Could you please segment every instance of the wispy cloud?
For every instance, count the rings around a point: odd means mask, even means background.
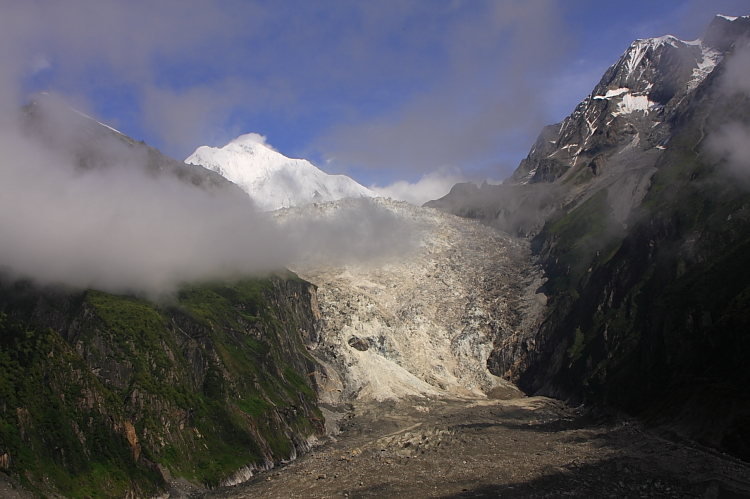
[[[715,157],[726,161],[732,173],[741,177],[746,180],[750,178],[750,128],[745,121],[731,116],[721,117],[731,120],[712,132],[706,138],[706,150]],[[724,71],[720,76],[720,89],[728,99],[737,98],[739,94],[746,99],[750,98],[750,40],[741,40],[731,55],[726,58]]]
[[[428,201],[438,199],[446,195],[455,184],[472,181],[457,168],[447,168],[447,167],[423,175],[417,182],[400,181],[384,186],[373,185],[369,187],[382,196],[411,203],[420,206]],[[493,183],[500,183],[496,181]]]
[[[538,0],[524,3],[506,1],[494,2],[454,3],[462,9],[446,9],[438,15],[427,16],[439,30],[419,32],[427,44],[442,55],[440,78],[424,85],[400,106],[386,107],[373,115],[357,116],[348,123],[334,127],[322,136],[317,145],[329,156],[335,157],[337,162],[365,167],[427,172],[442,166],[457,166],[490,169],[496,164],[487,157],[498,156],[503,149],[515,148],[519,136],[529,139],[546,123],[541,96],[547,91],[545,80],[557,67],[559,56],[565,51],[569,40],[558,3],[550,0]]]
[[[441,166],[473,163],[487,169],[483,154],[497,151],[515,140],[512,130],[535,130],[544,123],[528,80],[541,68],[553,66],[568,37],[561,20],[558,0],[457,2],[450,0],[405,3],[394,0],[375,2],[335,0],[324,5],[308,2],[293,2],[287,9],[264,1],[226,1],[210,3],[195,1],[135,2],[74,0],[64,3],[44,1],[9,4],[0,22],[1,57],[8,86],[15,86],[14,105],[20,104],[23,89],[16,66],[28,67],[40,53],[52,67],[47,82],[57,91],[77,100],[94,96],[99,119],[128,121],[116,125],[143,132],[178,157],[187,156],[198,144],[214,145],[242,132],[288,131],[288,122],[307,129],[306,140],[317,131],[320,136],[307,144],[310,153],[337,158],[336,169],[355,165],[426,172]],[[295,144],[293,153],[303,153],[304,144]]]
[[[731,170],[736,174],[740,175],[746,179],[750,177],[750,127],[737,122],[733,122],[725,125],[710,135],[707,139],[707,146],[709,151],[716,156],[727,161]]]
[[[723,90],[729,94],[739,93],[743,93],[750,98],[750,41],[746,40],[742,44],[737,47],[731,57],[727,61],[726,71],[722,76],[722,82]]]

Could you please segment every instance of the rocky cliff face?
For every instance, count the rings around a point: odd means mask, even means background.
[[[602,191],[568,214],[548,220],[535,242],[549,278],[550,319],[537,333],[533,347],[522,346],[512,365],[500,362],[497,366],[527,391],[551,394],[574,401],[611,405],[669,424],[713,447],[720,447],[748,459],[746,423],[750,409],[743,359],[749,354],[745,324],[748,262],[745,257],[749,232],[745,214],[749,199],[745,176],[738,176],[729,162],[712,155],[705,139],[731,123],[747,123],[750,107],[748,95],[727,93],[721,79],[735,54],[733,50],[711,75],[674,109],[669,142],[655,165],[656,172],[638,209],[627,220],[627,231],[617,225],[617,209]]]
[[[96,291],[67,292],[4,282],[0,288],[0,342],[0,425],[0,452],[3,468],[30,489],[43,494],[58,492],[70,497],[105,494],[109,497],[150,496],[170,489],[174,498],[190,488],[236,483],[250,477],[254,468],[266,468],[307,450],[313,440],[324,433],[322,417],[316,405],[314,378],[310,376],[318,367],[304,346],[314,344],[318,318],[312,285],[291,274],[279,274],[263,280],[197,284],[183,287],[173,303],[157,304],[133,297],[113,295]]]

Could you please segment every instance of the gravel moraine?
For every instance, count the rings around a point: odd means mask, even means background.
[[[558,401],[539,397],[499,400],[428,399],[415,397],[398,401],[359,403],[354,405],[341,421],[343,432],[310,454],[286,466],[258,474],[245,484],[206,493],[202,499],[297,498],[456,498],[556,498],[560,497],[611,498],[718,498],[750,497],[750,468],[747,464],[664,432],[646,429],[636,421],[621,417],[606,417],[581,414]]]

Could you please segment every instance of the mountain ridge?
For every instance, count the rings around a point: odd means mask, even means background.
[[[750,30],[750,18],[741,17],[731,22],[718,15],[711,23],[702,39],[686,42],[671,36],[636,40],[605,73],[589,95],[561,122],[544,128],[533,145],[528,155],[509,178],[499,186],[484,185],[479,189],[463,186],[441,198],[424,205],[463,216],[479,219],[497,228],[526,237],[532,237],[540,231],[545,220],[558,209],[568,211],[584,202],[604,187],[609,189],[608,197],[620,222],[625,223],[633,207],[639,204],[647,189],[656,164],[678,123],[678,116],[702,81],[709,75],[731,47],[728,41]]]
[[[728,127],[745,131],[750,123],[750,94],[727,84],[730,69],[749,49],[750,17],[716,17],[706,31],[712,53],[694,43],[682,44],[669,37],[634,42],[591,93],[564,122],[545,128],[509,183],[497,187],[457,185],[450,195],[427,205],[479,220],[531,240],[532,252],[544,270],[545,284],[539,289],[548,299],[540,326],[518,331],[498,342],[489,361],[492,372],[515,382],[525,393],[552,396],[572,403],[624,411],[666,428],[679,438],[686,437],[746,460],[750,459],[750,434],[746,431],[750,404],[744,360],[750,353],[747,331],[749,262],[746,257],[750,230],[747,213],[750,191],[746,172],[711,145]],[[703,64],[698,55],[712,60]]]
[[[183,182],[208,191],[221,193],[236,199],[244,199],[243,192],[234,184],[215,172],[183,163],[165,155],[155,148],[131,138],[116,129],[64,104],[54,96],[43,93],[21,109],[20,128],[25,134],[45,147],[60,154],[79,168],[86,170],[134,165],[155,176],[164,174],[173,175]]]
[[[214,274],[176,280],[174,288],[156,295],[137,283],[123,291],[89,288],[88,281],[50,280],[41,272],[35,281],[10,265],[0,268],[0,490],[6,490],[7,476],[35,497],[188,497],[205,489],[244,482],[258,470],[271,468],[308,451],[325,430],[310,374],[319,368],[306,349],[317,335],[315,287],[285,269],[256,276],[235,273],[226,281],[209,280]],[[216,199],[243,213],[254,213],[252,203],[241,189],[215,172],[177,161],[45,95],[20,109],[22,145],[44,151],[44,172],[61,170],[71,174],[70,186],[95,178],[106,180],[95,184],[98,192],[132,172],[140,188],[148,187],[150,195],[179,206],[171,188],[187,198]],[[134,239],[137,244],[156,244],[140,231],[134,236],[117,231],[125,223],[114,217],[115,246],[121,248]],[[58,257],[63,235],[76,232],[64,225],[46,239],[49,258]],[[131,251],[124,258],[144,268],[142,256]],[[102,205],[86,205],[87,209],[120,204],[122,199],[109,199]],[[29,253],[39,249],[33,240],[24,247]],[[95,246],[91,238],[78,237],[85,245]],[[84,270],[96,264],[86,260]],[[170,249],[157,243],[162,253]]]

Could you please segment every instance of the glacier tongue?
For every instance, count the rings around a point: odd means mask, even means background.
[[[479,398],[503,396],[523,396],[510,383],[489,371],[488,360],[495,346],[532,327],[545,302],[544,295],[536,292],[543,283],[541,274],[528,257],[528,241],[517,239],[478,223],[404,202],[381,198],[366,203],[346,200],[276,211],[272,217],[286,227],[313,226],[327,220],[363,220],[369,208],[388,215],[409,229],[417,244],[399,254],[346,262],[312,254],[304,256],[289,267],[301,277],[316,285],[321,322],[319,342],[309,350],[324,368],[315,374],[321,402],[335,404],[354,401],[399,399],[411,396]]]
[[[216,172],[236,184],[248,194],[262,211],[269,211],[323,201],[332,201],[344,198],[377,197],[377,193],[366,188],[345,175],[328,175],[306,160],[289,158],[276,151],[265,142],[265,137],[254,133],[249,133],[236,138],[221,148],[202,146],[186,159],[185,163],[199,165]]]

